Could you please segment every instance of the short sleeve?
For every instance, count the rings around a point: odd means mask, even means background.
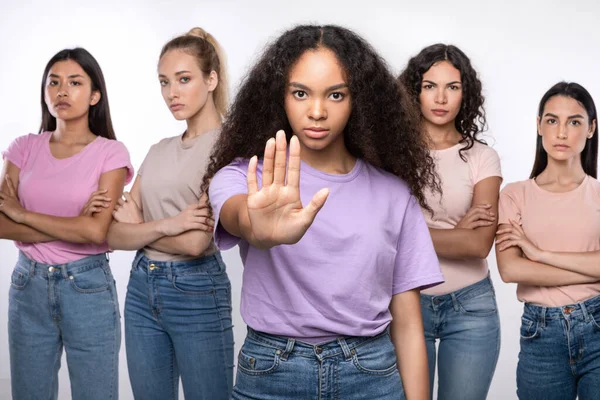
[[[2,152],[2,156],[5,161],[9,161],[17,167],[17,168],[22,169],[26,162],[30,153],[32,144],[33,145],[36,135],[32,134],[28,134],[17,138],[9,145],[8,149]]]
[[[417,288],[422,290],[444,282],[444,278],[441,272],[439,263],[428,228],[425,221],[423,213],[416,199],[411,196],[404,214],[399,239],[397,245],[397,252],[394,269],[393,286],[393,295]]]
[[[482,145],[483,147],[480,153],[478,166],[477,167],[477,172],[475,175],[475,184],[487,178],[496,176],[502,178],[501,168],[501,164],[500,159],[496,151],[492,148],[486,145]]]
[[[131,163],[129,152],[123,143],[115,140],[112,140],[108,149],[107,148],[108,153],[101,171],[102,174],[113,170],[125,167],[127,170],[127,175],[125,184],[129,184],[134,176],[134,169]]]
[[[144,172],[146,163],[150,161],[147,160],[149,160],[152,154],[154,149],[155,149],[156,145],[152,145],[150,149],[144,159],[142,163],[138,169],[137,174],[138,176],[142,176]]]
[[[506,186],[500,193],[498,206],[499,208],[499,217],[498,224],[510,224],[510,219],[520,224],[521,220],[521,210],[523,205],[522,194],[522,190],[517,183],[513,183]]]
[[[247,194],[247,174],[248,160],[237,160],[232,163],[217,172],[217,173],[212,179],[209,188],[209,198],[215,220],[214,242],[219,249],[226,250],[232,248],[240,242],[240,238],[233,235],[226,231],[223,226],[219,224],[221,210],[226,201],[232,197],[239,194]]]

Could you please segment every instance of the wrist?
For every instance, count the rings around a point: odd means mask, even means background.
[[[551,256],[551,252],[543,250],[540,250],[537,260],[532,260],[538,262],[545,264],[550,264],[550,262],[549,260]]]
[[[29,220],[30,220],[32,213],[26,210],[24,210],[21,214],[17,219],[19,219],[18,220],[14,222],[27,225]]]

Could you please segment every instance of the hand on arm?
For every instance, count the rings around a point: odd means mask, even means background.
[[[37,243],[57,240],[54,236],[48,235],[26,225],[15,222],[4,213],[2,209],[7,209],[11,205],[5,206],[4,201],[0,198],[0,239],[5,239],[29,243]],[[10,162],[11,161],[5,160],[2,172],[0,175],[0,196],[4,195],[10,198],[9,202],[13,205],[15,200],[20,208],[20,203],[18,199],[17,190],[19,183],[19,179],[20,169]]]
[[[60,217],[31,212],[19,207],[11,200],[8,212],[3,205],[0,210],[15,222],[22,223],[53,237],[62,240],[77,243],[88,243],[101,244],[105,241],[107,232],[112,219],[111,211],[116,201],[111,199],[109,207],[90,216]],[[107,189],[106,196],[112,199],[117,199],[123,191],[126,175],[126,168],[119,168],[102,174],[99,181],[99,187]],[[5,195],[0,195],[0,200],[4,201]]]
[[[454,229],[441,229],[429,228],[436,252],[440,256],[455,259],[459,259],[472,257],[479,258],[487,258],[494,240],[497,225],[498,197],[501,181],[500,177],[493,176],[483,179],[475,185],[471,208],[459,222]]]
[[[391,332],[391,337],[395,347],[398,365],[407,400],[429,400],[429,380],[428,363],[420,301],[420,292],[418,288],[392,296],[390,311],[392,315]]]
[[[510,224],[504,224],[500,225],[496,242],[496,252],[499,270],[502,278],[505,282],[510,282],[541,286],[557,286],[587,283],[592,283],[600,280],[599,264],[600,260],[600,252],[568,253],[551,252],[541,250],[527,238],[522,227],[514,221],[510,220]]]
[[[270,138],[265,147],[262,178],[262,188],[258,189],[257,168],[258,161],[256,155],[249,161],[247,176],[248,195],[236,195],[227,200],[221,209],[220,216],[220,221],[224,229],[233,235],[243,238],[256,248],[268,248],[281,244],[293,244],[298,242],[306,232],[325,203],[329,193],[328,189],[322,189],[315,194],[307,206],[303,207],[300,197],[299,183],[300,179],[300,147],[297,137],[293,136],[290,142],[289,160],[286,161],[287,155],[287,145],[284,131],[279,131],[275,140]],[[287,166],[287,181],[286,178],[286,164]]]

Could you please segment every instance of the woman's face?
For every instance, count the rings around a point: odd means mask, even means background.
[[[291,69],[284,99],[284,105],[286,113],[294,134],[298,136],[301,146],[313,150],[322,150],[334,144],[338,144],[344,140],[343,133],[351,113],[351,98],[346,77],[337,57],[331,50],[324,48],[304,52]]]
[[[96,90],[92,90],[92,82],[89,76],[78,63],[72,60],[57,61],[50,69],[46,78],[46,82],[44,90],[44,99],[50,113],[53,116],[58,120],[68,121],[84,117],[87,118],[90,106],[97,104],[101,97],[100,92]]]
[[[586,141],[592,137],[595,129],[596,124],[595,120],[590,123],[588,115],[585,108],[576,100],[567,96],[557,95],[550,98],[545,104],[541,118],[538,116],[538,133],[542,138],[542,144],[549,157],[559,161],[564,161],[575,158],[580,158],[581,153],[586,145]]]
[[[214,91],[218,83],[217,73],[213,71],[208,77],[202,72],[195,57],[181,50],[171,50],[164,54],[159,61],[158,69],[158,73],[162,96],[173,115],[178,120],[186,120],[198,114]]]
[[[443,126],[454,122],[460,110],[462,102],[462,84],[460,71],[447,61],[442,61],[432,65],[428,71],[423,74],[421,89],[419,96],[419,100],[421,107],[421,112],[424,119],[434,125]]]

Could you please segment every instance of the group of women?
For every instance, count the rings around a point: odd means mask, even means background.
[[[177,399],[180,378],[186,399],[432,399],[436,365],[439,378],[437,399],[478,400],[487,396],[500,353],[500,324],[495,295],[486,260],[495,239],[499,272],[505,282],[518,283],[517,297],[524,303],[517,381],[519,399],[594,399],[600,389],[600,185],[597,179],[598,134],[596,109],[591,95],[577,83],[558,82],[542,96],[539,106],[535,163],[528,180],[508,184],[500,193],[502,178],[499,155],[479,137],[486,126],[482,85],[468,57],[454,45],[434,44],[412,57],[399,77],[393,76],[383,58],[360,36],[344,27],[303,25],[290,29],[272,42],[246,76],[229,106],[225,57],[216,39],[198,27],[164,45],[158,61],[158,78],[164,100],[175,118],[187,122],[186,132],[154,143],[139,169],[130,193],[122,190],[135,177],[128,152],[113,132],[105,82],[97,61],[83,48],[61,50],[46,64],[41,87],[42,121],[39,133],[16,138],[4,153],[0,197],[0,238],[13,240],[20,251],[9,291],[9,344],[13,399],[57,399],[61,355],[65,349],[73,399],[113,399],[118,397],[118,356],[121,340],[120,310],[107,254],[110,250],[138,250],[132,264],[124,309],[126,355],[131,385],[135,399]],[[238,356],[235,387],[231,287],[220,252],[238,245],[243,264],[241,313],[249,329]]]

